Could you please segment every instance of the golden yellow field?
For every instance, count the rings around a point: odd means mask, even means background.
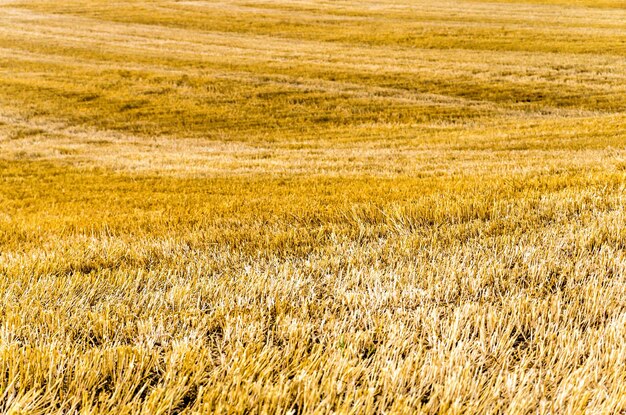
[[[234,0],[218,1],[0,0],[0,414],[21,414],[603,414],[626,413],[626,2],[622,0]]]

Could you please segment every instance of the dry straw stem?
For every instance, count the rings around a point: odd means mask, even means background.
[[[626,4],[622,0],[424,1],[208,1],[0,0],[0,412],[10,414],[398,413],[451,414],[614,414],[626,410],[626,151]]]

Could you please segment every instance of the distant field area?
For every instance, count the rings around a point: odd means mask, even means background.
[[[15,414],[268,414],[351,413],[355,414],[624,413],[626,409],[626,1],[556,0],[206,1],[0,0],[0,413]]]

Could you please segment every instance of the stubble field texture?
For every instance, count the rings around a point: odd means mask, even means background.
[[[242,0],[216,1],[0,0],[0,413],[15,414],[310,414],[549,414],[613,414],[626,412],[626,3],[622,0],[412,0]]]

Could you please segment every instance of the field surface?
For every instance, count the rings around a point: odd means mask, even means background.
[[[327,414],[532,414],[626,414],[626,3],[622,0],[413,0],[248,0],[210,1],[0,0],[0,414]]]

